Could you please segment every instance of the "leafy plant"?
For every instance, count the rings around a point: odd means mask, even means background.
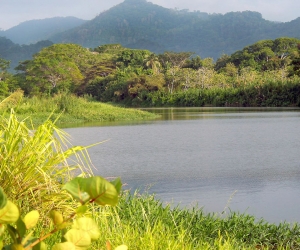
[[[122,184],[120,179],[118,178],[110,182],[99,176],[95,176],[87,178],[77,177],[66,183],[62,189],[67,191],[72,197],[80,203],[80,206],[70,215],[65,219],[62,213],[56,210],[50,211],[50,217],[53,223],[53,228],[50,232],[43,234],[38,237],[33,237],[33,230],[36,226],[40,217],[39,211],[35,210],[31,211],[21,218],[19,209],[15,204],[8,199],[2,188],[0,188],[0,249],[23,250],[27,250],[31,249],[38,250],[42,250],[47,249],[47,245],[45,244],[44,240],[61,230],[63,235],[61,243],[56,243],[51,250],[59,250],[86,249],[90,246],[92,241],[96,240],[100,237],[100,232],[97,224],[92,218],[84,216],[88,209],[88,204],[93,203],[104,206],[107,205],[115,206],[118,202],[120,192]],[[4,246],[3,240],[6,229],[11,237],[11,244]],[[115,248],[119,250],[126,250],[127,246],[123,245]],[[107,249],[109,250],[112,248],[108,242]]]

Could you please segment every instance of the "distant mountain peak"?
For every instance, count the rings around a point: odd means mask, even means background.
[[[148,1],[144,0],[124,0],[124,2],[129,3],[145,3]]]

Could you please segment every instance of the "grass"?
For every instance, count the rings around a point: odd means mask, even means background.
[[[85,147],[72,147],[68,141],[68,135],[63,131],[57,128],[53,122],[47,120],[41,125],[36,128],[27,126],[23,120],[19,121],[13,110],[8,118],[0,117],[0,185],[9,196],[12,201],[16,203],[26,211],[27,213],[29,209],[38,209],[44,213],[55,207],[69,207],[70,203],[65,200],[69,198],[61,190],[61,182],[69,180],[75,175],[93,175],[89,164],[89,160]],[[72,155],[73,159],[69,159]]]
[[[98,122],[107,121],[122,121],[141,120],[157,118],[157,115],[147,112],[135,109],[130,109],[97,102],[88,97],[77,97],[69,94],[61,93],[51,97],[47,96],[43,97],[33,97],[29,98],[23,97],[22,91],[18,91],[2,101],[2,105],[0,105],[0,111],[5,112],[7,118],[9,115],[9,111],[12,107],[20,119],[24,119],[28,116],[33,124],[42,124],[45,120],[49,119],[53,121],[57,120],[55,124],[59,125],[70,123]]]
[[[172,208],[156,199],[154,195],[124,192],[121,198],[119,205],[115,208],[106,207],[101,209],[95,208],[94,215],[101,229],[102,233],[101,239],[94,244],[94,249],[100,249],[108,239],[114,247],[121,244],[125,244],[131,249],[226,249],[300,249],[300,229],[297,224],[293,225],[285,223],[277,225],[268,223],[262,220],[256,221],[255,217],[244,214],[230,213],[224,219],[218,214],[210,214],[204,213],[202,209],[195,207],[192,209],[183,209],[178,207]]]

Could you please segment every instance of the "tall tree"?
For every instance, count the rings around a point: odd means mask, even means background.
[[[7,69],[9,68],[10,64],[10,62],[4,59],[0,58],[0,95],[6,95],[8,92],[8,85],[6,81],[5,81],[9,76],[11,74],[8,74]]]
[[[289,75],[291,76],[295,75],[300,76],[300,42],[297,46],[298,50],[298,56],[294,58],[290,64],[291,65],[291,69]]]

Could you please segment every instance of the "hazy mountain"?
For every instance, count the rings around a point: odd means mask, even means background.
[[[21,61],[32,59],[32,55],[40,51],[42,48],[47,47],[53,44],[51,41],[40,41],[35,44],[25,45],[21,45],[13,43],[12,41],[4,37],[0,37],[0,58],[10,61],[10,71],[12,71],[19,63]]]
[[[195,12],[190,12],[186,10],[180,10],[168,9],[143,0],[125,0],[124,2],[102,13],[95,18],[73,29],[52,36],[50,40],[56,43],[66,42],[77,43],[87,47],[94,48],[102,44],[115,43],[119,43],[126,47],[144,49],[148,49],[157,53],[161,53],[167,50],[178,51],[190,51],[195,52],[202,57],[212,57],[217,58],[224,53],[229,54],[241,49],[246,46],[263,39],[273,39],[284,36],[300,38],[300,18],[290,22],[285,23],[273,22],[263,19],[261,14],[257,12],[246,11],[242,12],[232,12],[225,14],[209,14],[197,11]]]
[[[50,37],[57,33],[65,31],[81,25],[87,21],[73,17],[53,17],[55,18],[50,18],[38,20],[34,20],[26,21],[5,31],[0,31],[0,36],[4,36],[9,39],[15,43],[20,44],[28,44],[35,43],[42,40],[46,40]]]

